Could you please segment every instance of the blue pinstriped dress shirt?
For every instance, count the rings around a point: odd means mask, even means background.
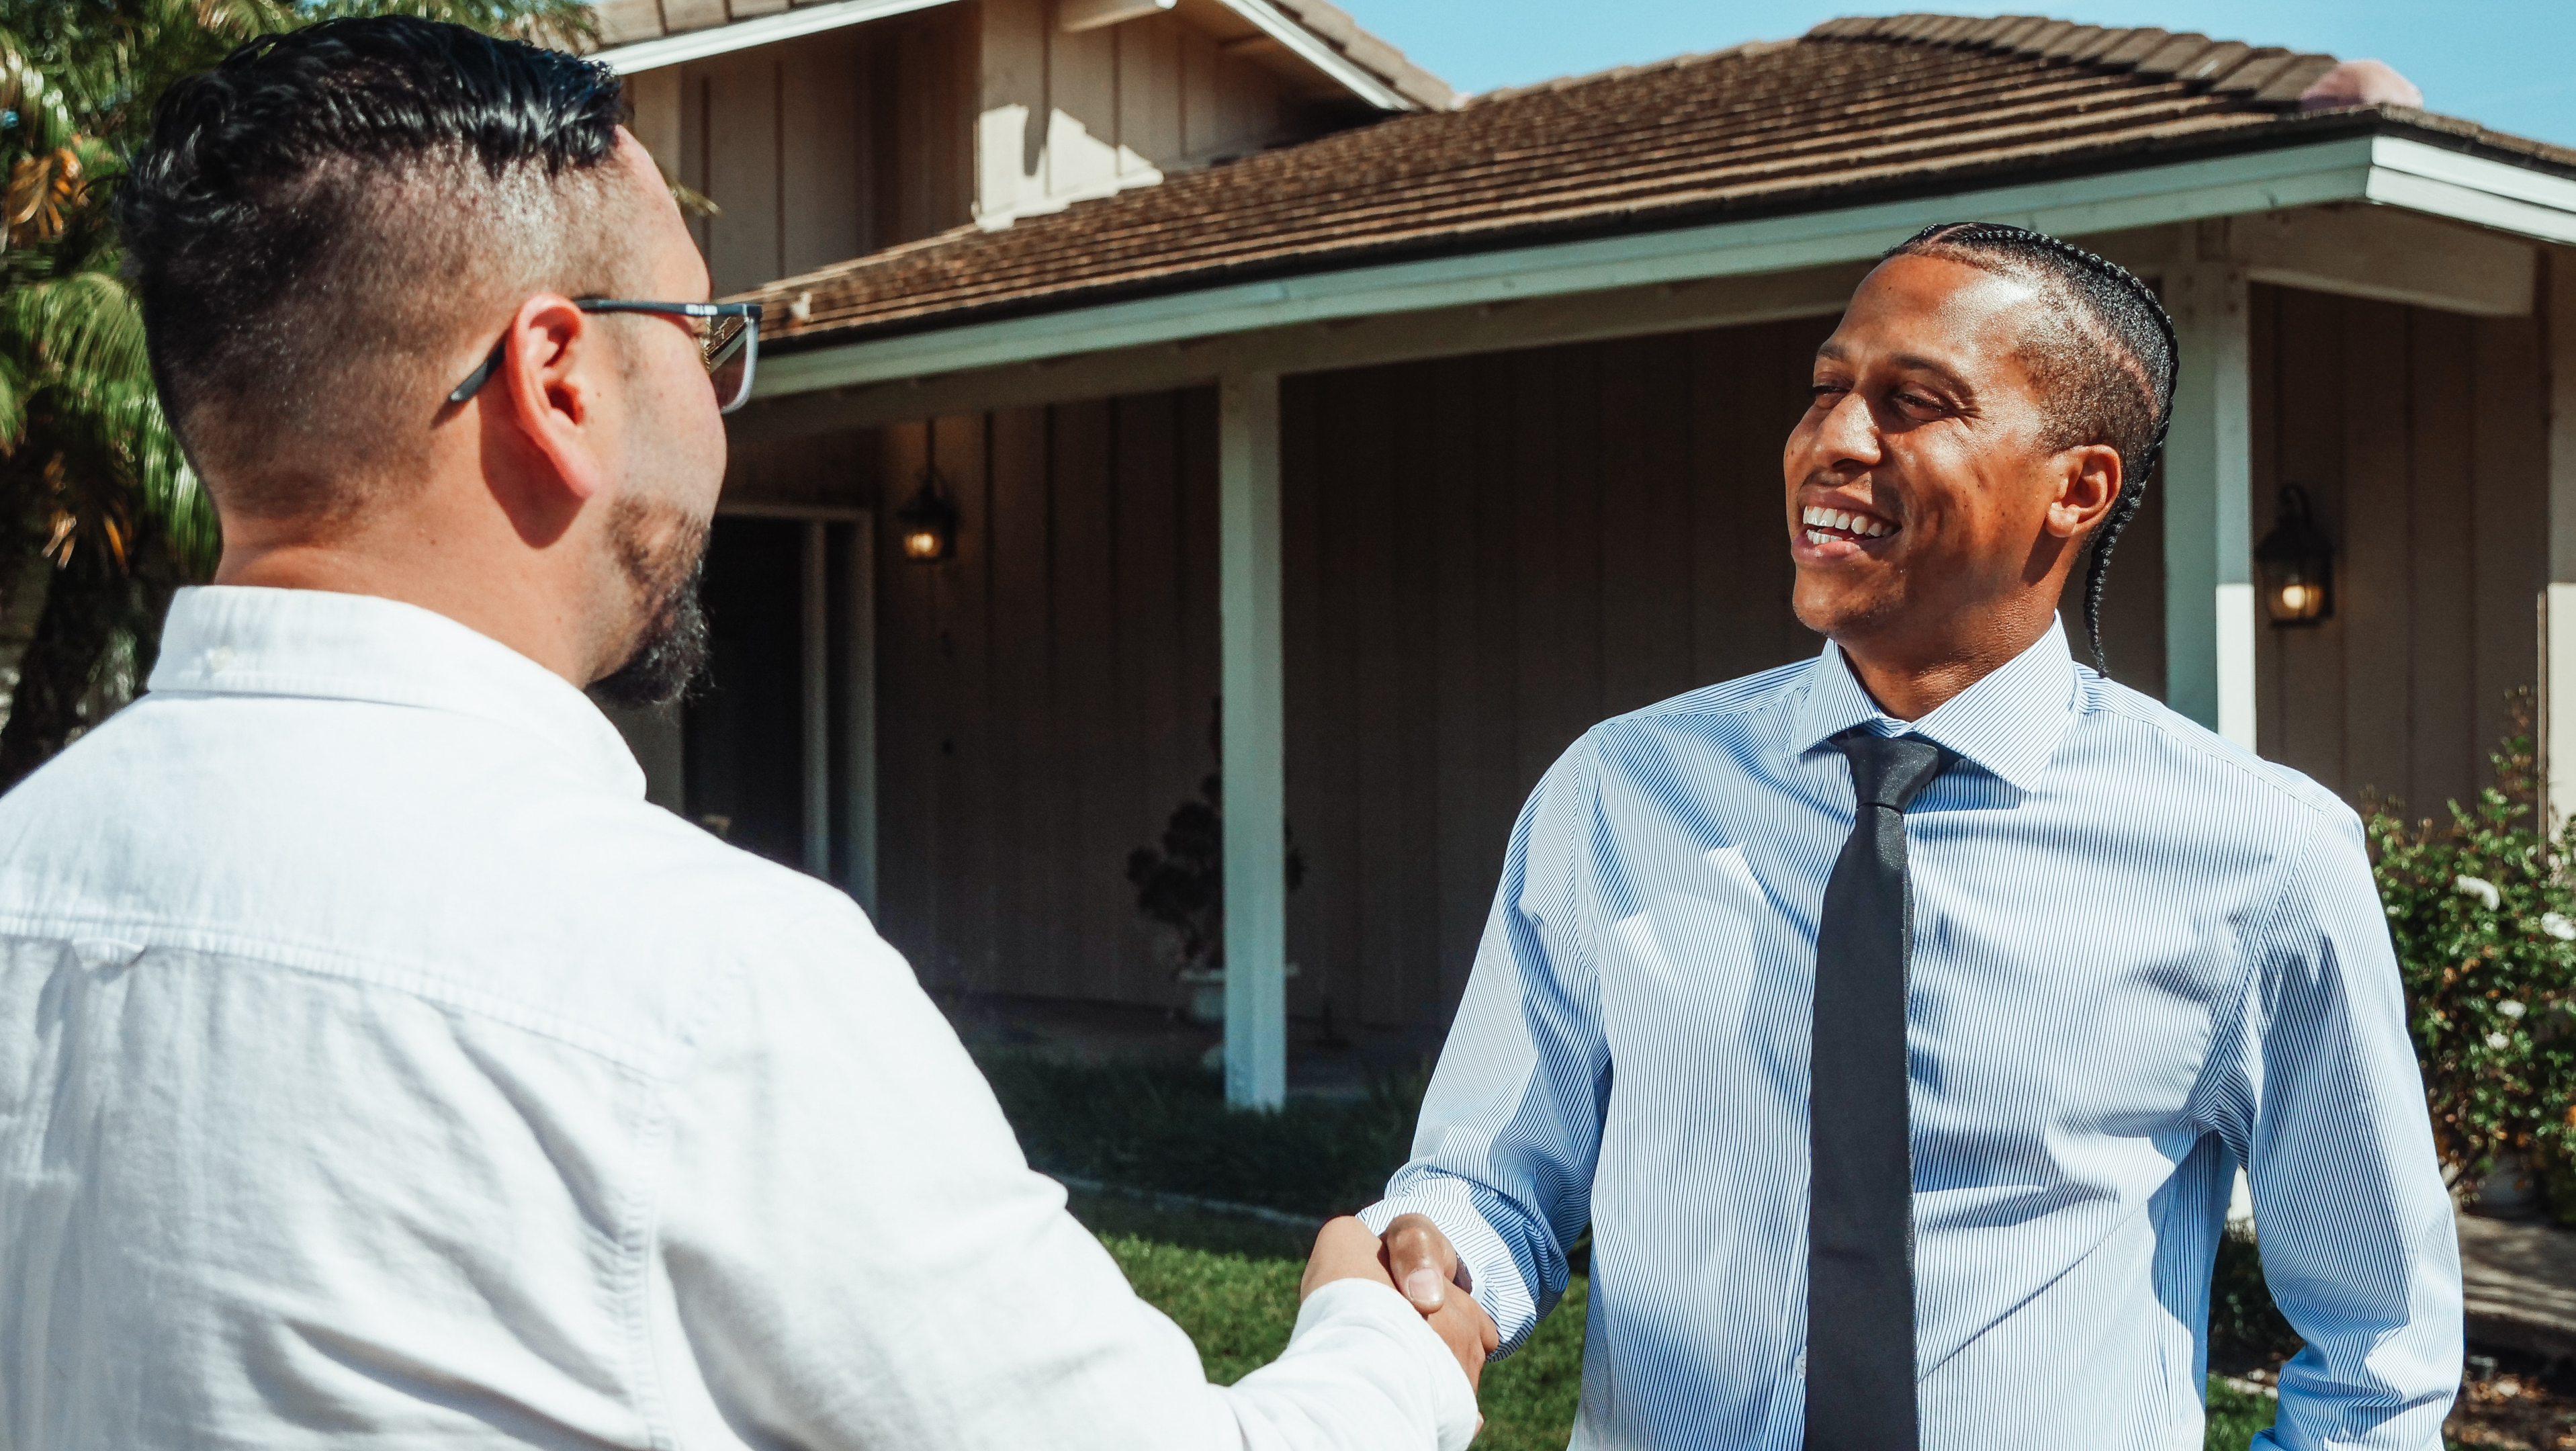
[[[1497,901],[1406,1166],[1367,1220],[1422,1210],[1458,1245],[1509,1346],[1563,1293],[1568,1243],[1592,1226],[1592,1286],[1577,1445],[1794,1449],[1801,1446],[1811,1010],[1818,904],[1855,812],[1848,766],[1829,738],[1852,725],[1923,734],[1961,757],[1906,816],[1915,930],[1908,1006],[1921,1423],[1924,1451],[2201,1447],[2209,1270],[2238,1164],[2248,1169],[2269,1284],[2308,1346],[2283,1372],[2280,1424],[2263,1445],[2435,1450],[2462,1358],[2458,1253],[2389,941],[2354,814],[2326,790],[2075,664],[2058,630],[1910,727],[1883,716],[1830,645],[1818,659],[1692,693],[1594,728],[1548,773],[1515,827]]]

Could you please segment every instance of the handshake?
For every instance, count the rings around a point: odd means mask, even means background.
[[[1360,1279],[1393,1285],[1419,1310],[1455,1356],[1472,1386],[1478,1385],[1485,1360],[1499,1345],[1496,1323],[1474,1298],[1470,1282],[1452,1245],[1427,1216],[1409,1213],[1392,1219],[1382,1239],[1358,1219],[1345,1216],[1328,1221],[1320,1231],[1300,1286],[1300,1301],[1324,1285],[1341,1279]]]

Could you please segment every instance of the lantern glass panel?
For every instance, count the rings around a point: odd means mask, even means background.
[[[2277,627],[2312,626],[2332,615],[2332,545],[2314,519],[2306,489],[2294,484],[2282,488],[2276,525],[2253,552],[2261,579],[2266,616]]]

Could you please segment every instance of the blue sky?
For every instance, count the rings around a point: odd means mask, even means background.
[[[1727,0],[1338,0],[1358,21],[1461,89],[1481,90],[1718,48],[1753,39],[1789,37],[1832,15],[1920,9],[1967,14],[2038,13],[2096,24],[2142,25],[2389,62],[2421,87],[2429,108],[2525,136],[2576,146],[2576,0],[2455,0],[2443,5],[2386,0],[2057,0],[2000,7],[1918,0],[1879,6],[1774,0],[1758,4]]]

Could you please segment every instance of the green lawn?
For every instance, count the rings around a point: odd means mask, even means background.
[[[1210,1378],[1229,1384],[1278,1355],[1293,1326],[1303,1254],[1292,1232],[1265,1223],[1163,1213],[1121,1199],[1077,1196],[1073,1209],[1102,1239],[1143,1297],[1160,1307],[1195,1339]],[[1562,1451],[1569,1439],[1579,1393],[1587,1281],[1577,1276],[1560,1306],[1519,1353],[1489,1367],[1479,1397],[1488,1426],[1476,1445],[1491,1451]],[[2242,1451],[2256,1432],[2271,1423],[2273,1404],[2268,1399],[2245,1396],[2214,1380],[2210,1385],[2208,1451]]]

